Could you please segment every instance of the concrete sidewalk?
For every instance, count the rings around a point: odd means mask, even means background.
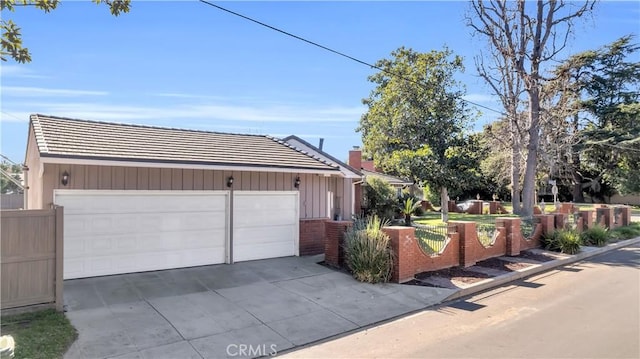
[[[317,264],[323,257],[291,257],[223,265],[65,281],[65,300],[69,310],[67,315],[79,332],[79,337],[64,358],[186,358],[254,357],[278,353],[398,317],[447,301],[453,300],[612,250],[640,242],[640,237],[597,248],[583,247],[581,253],[572,256],[562,255],[558,259],[492,278],[456,290],[413,285],[383,284],[374,285],[357,282],[349,275]]]
[[[290,257],[225,265],[221,265],[65,281],[65,302],[68,308],[67,316],[78,330],[79,337],[66,354],[64,358],[196,358],[251,357],[271,354],[364,327],[437,304],[455,292],[449,289],[393,284],[372,285],[358,282],[348,275],[317,264],[321,257]]]

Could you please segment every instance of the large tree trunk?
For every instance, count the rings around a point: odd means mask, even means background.
[[[515,214],[519,214],[521,210],[520,193],[520,175],[521,171],[520,160],[521,144],[520,139],[520,135],[517,130],[516,126],[511,125],[512,140],[511,169],[511,190],[513,213]],[[512,121],[516,121],[513,118]]]
[[[448,193],[447,188],[443,186],[442,188],[441,186],[441,219],[444,223],[448,222]]]
[[[582,185],[583,177],[577,169],[578,168],[573,168],[572,172],[573,180],[573,187],[572,194],[574,203],[583,203],[585,202]],[[574,160],[578,155],[574,153]]]
[[[572,149],[572,169],[573,189],[572,194],[574,203],[585,203],[583,191],[582,184],[584,179],[580,171],[580,156],[578,152]],[[573,129],[573,133],[577,134],[578,130],[578,126],[579,120],[578,114],[575,114],[572,121]]]
[[[539,116],[540,107],[539,90],[536,83],[529,90],[529,116],[530,120],[529,135],[529,142],[527,148],[527,155],[522,194],[523,204],[521,216],[530,218],[533,214],[533,208],[535,204],[535,182],[537,163],[537,158],[540,135]]]

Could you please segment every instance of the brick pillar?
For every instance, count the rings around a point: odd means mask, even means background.
[[[568,220],[568,215],[565,213],[555,213],[554,216],[555,228],[558,229],[564,229],[566,224]]]
[[[553,233],[555,230],[555,216],[552,214],[542,214],[538,215],[534,215],[535,218],[537,218],[542,226],[542,233],[543,235],[547,235]]]
[[[508,256],[516,256],[520,254],[521,248],[521,241],[520,239],[522,235],[521,230],[521,218],[500,218],[496,220],[496,224],[499,220],[503,222],[506,229],[506,243],[507,247],[506,251]]]
[[[560,213],[562,213],[569,214],[574,212],[574,207],[575,207],[573,203],[561,203],[560,206]]]
[[[381,230],[390,237],[391,248],[394,254],[392,276],[392,281],[398,283],[402,283],[413,279],[416,273],[416,264],[414,256],[417,246],[415,242],[415,227],[395,226],[391,227],[385,227]]]
[[[451,212],[457,212],[456,200],[449,200],[448,203],[448,211]]]
[[[460,251],[459,249],[460,257],[460,266],[467,267],[474,265],[476,262],[473,257],[473,254],[471,250],[471,246],[473,245],[473,241],[477,241],[477,235],[476,224],[475,222],[459,221],[451,221],[448,223],[456,225],[459,235]]]
[[[500,203],[496,201],[490,201],[489,204],[489,214],[496,214],[500,213],[498,211],[499,205]]]
[[[352,226],[352,222],[348,221],[327,221],[325,224],[325,262],[330,265],[337,267],[341,267],[344,263],[343,245],[344,233]]]
[[[596,211],[597,219],[597,223],[607,228],[614,228],[614,209],[610,207],[605,207],[603,208],[597,208]]]
[[[622,226],[626,226],[630,225],[631,221],[631,207],[629,206],[622,206],[621,223]]]
[[[576,214],[574,218],[575,222],[575,229],[578,233],[582,233],[585,229],[583,221],[583,218],[578,214]]]
[[[472,214],[481,215],[483,210],[483,201],[477,200],[473,200],[470,208],[468,211],[469,214]]]
[[[580,217],[582,220],[582,229],[585,230],[589,228],[593,227],[594,223],[594,215],[593,217],[594,211],[592,210],[579,210],[578,212]]]

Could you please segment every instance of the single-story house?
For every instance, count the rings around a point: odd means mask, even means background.
[[[360,202],[356,200],[356,192],[360,193],[358,189],[363,180],[363,176],[361,172],[327,153],[322,148],[323,138],[317,147],[304,140],[294,135],[281,139],[293,147],[320,159],[328,163],[339,167],[340,171],[345,179],[342,183],[342,186],[337,188],[335,195],[336,211],[333,215],[333,219],[343,219],[348,220],[352,218],[354,214],[360,214]]]
[[[322,253],[324,249],[324,222],[332,218],[338,208],[343,209],[344,189],[352,184],[338,166],[295,148],[281,140],[267,136],[223,133],[82,120],[35,114],[30,117],[26,157],[28,190],[25,194],[29,209],[41,209],[56,205],[64,206],[64,279],[234,262],[276,257]]]

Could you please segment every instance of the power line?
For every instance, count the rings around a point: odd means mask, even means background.
[[[322,49],[361,64],[381,71],[388,74],[418,85],[424,88],[424,85],[417,81],[410,79],[398,74],[379,67],[375,65],[346,54],[302,37],[262,22],[242,14],[233,11],[205,0],[199,0],[200,2],[220,10],[254,23],[280,33]],[[502,112],[491,108],[462,98],[461,100],[472,105],[503,115],[506,115]]]

